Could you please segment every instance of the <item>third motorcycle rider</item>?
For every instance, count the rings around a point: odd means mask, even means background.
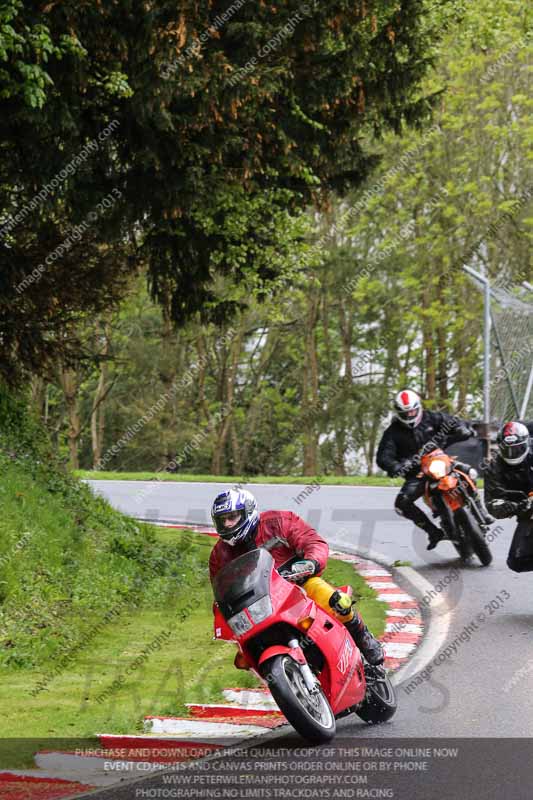
[[[487,507],[494,516],[499,519],[516,517],[518,523],[510,547],[506,563],[510,569],[517,572],[533,571],[533,544],[530,532],[530,519],[531,500],[529,496],[533,491],[533,452],[530,438],[533,431],[533,422],[508,421],[502,426],[497,436],[498,454],[490,463],[485,475],[485,499]]]

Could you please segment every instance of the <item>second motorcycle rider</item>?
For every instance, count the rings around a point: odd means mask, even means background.
[[[433,549],[445,536],[442,530],[430,520],[427,516],[415,503],[424,493],[426,477],[419,475],[421,456],[433,449],[440,448],[444,450],[450,444],[468,439],[476,434],[467,422],[445,413],[424,410],[419,395],[410,389],[398,392],[394,400],[395,417],[384,433],[379,445],[376,459],[378,466],[391,477],[403,477],[405,481],[395,501],[395,509],[397,513],[413,522],[427,533],[429,538],[428,550]],[[475,501],[486,523],[489,524],[494,521],[484,508],[479,496],[476,492]],[[460,465],[468,470],[470,465]]]

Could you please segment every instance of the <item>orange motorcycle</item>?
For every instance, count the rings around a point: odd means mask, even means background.
[[[492,560],[492,555],[484,535],[486,527],[474,498],[476,487],[474,470],[469,474],[458,467],[455,463],[455,459],[438,448],[422,456],[421,465],[422,474],[427,478],[424,496],[424,500],[436,516],[440,516],[442,529],[457,551],[464,562],[474,554],[478,557],[483,566],[488,566]]]

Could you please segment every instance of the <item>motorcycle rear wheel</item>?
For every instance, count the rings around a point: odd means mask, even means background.
[[[336,732],[336,721],[328,701],[321,687],[315,694],[311,694],[307,688],[297,662],[285,653],[274,657],[263,664],[261,668],[261,674],[267,681],[271,694],[285,717],[301,736],[314,743],[321,743],[329,741],[333,738]]]
[[[362,720],[370,724],[381,724],[388,721],[393,717],[397,710],[397,700],[395,691],[387,675],[382,667],[373,667],[369,665],[365,665],[365,672],[367,679],[367,692],[365,698],[355,712]]]

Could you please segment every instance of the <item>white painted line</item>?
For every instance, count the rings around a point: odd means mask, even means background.
[[[387,642],[383,645],[386,657],[395,658],[406,658],[412,651],[416,649],[417,645],[416,643],[403,643]]]
[[[251,690],[236,691],[231,689],[224,689],[223,695],[229,702],[238,704],[241,707],[252,709],[262,710],[266,709],[273,710],[279,710],[277,705],[270,695]]]
[[[205,737],[209,739],[209,743],[215,744],[219,741],[228,737],[238,737],[242,738],[263,733],[265,728],[248,724],[214,723],[206,721],[169,718],[152,718],[144,720],[145,730],[157,734],[161,733],[171,734],[185,738],[200,738]]]
[[[141,761],[132,761],[125,759],[116,759],[112,757],[85,756],[59,752],[44,752],[35,754],[34,761],[39,770],[29,770],[24,772],[29,776],[40,777],[48,777],[55,779],[68,780],[95,786],[107,786],[115,783],[123,777],[131,778],[161,769],[161,765],[152,763],[148,759]]]
[[[422,634],[424,629],[421,625],[408,623],[403,623],[401,621],[393,623],[387,623],[385,627],[385,632],[408,633]]]
[[[410,619],[420,616],[420,612],[414,608],[392,608],[387,610],[387,616],[390,616],[402,618],[405,617]]]
[[[390,557],[371,549],[362,548],[358,548],[348,544],[342,540],[328,539],[328,543],[332,547],[339,550],[339,552],[345,552],[357,556],[362,559],[368,558],[371,562],[376,562],[379,567],[386,569],[389,567]],[[374,569],[376,568],[376,564],[370,564],[369,567]]]
[[[378,594],[378,598],[381,602],[385,602],[390,604],[396,602],[414,602],[414,598],[412,596],[405,593]]]
[[[393,674],[392,682],[396,685],[409,680],[420,671],[425,668],[440,650],[447,638],[451,619],[451,613],[442,595],[438,595],[432,599],[428,605],[431,612],[431,624],[428,628],[425,636],[419,645],[415,654],[408,663]],[[421,597],[431,597],[434,591],[433,585],[411,567],[398,567],[398,571],[417,591]]]

